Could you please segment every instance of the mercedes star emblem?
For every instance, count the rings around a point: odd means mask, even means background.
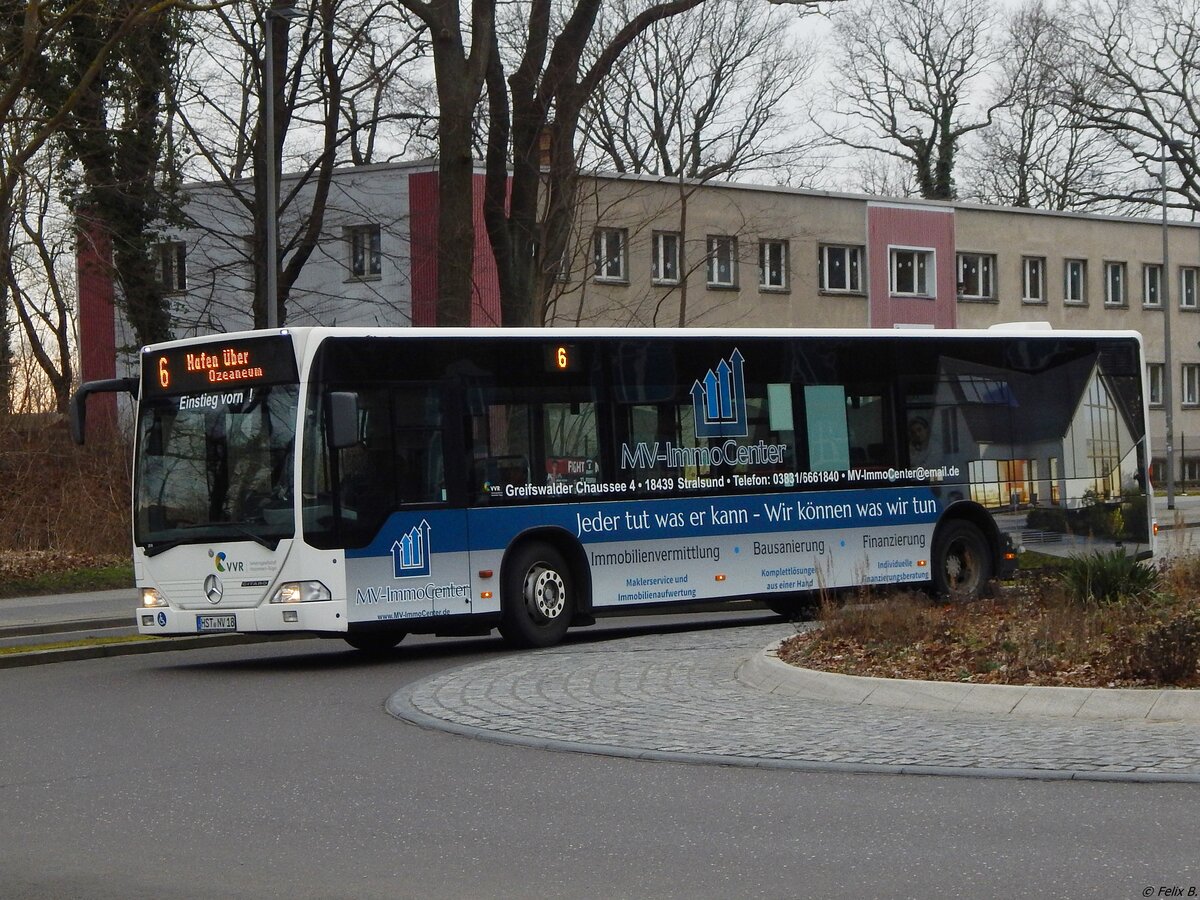
[[[215,605],[220,603],[223,595],[223,586],[221,580],[215,575],[208,575],[204,582],[204,592],[209,602]]]

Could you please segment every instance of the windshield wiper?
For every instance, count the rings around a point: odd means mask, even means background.
[[[169,539],[171,540],[154,541],[146,543],[143,547],[146,557],[153,557],[183,543],[181,539]]]
[[[230,528],[238,533],[247,537],[264,547],[272,551],[276,550],[281,539],[277,535],[272,543],[271,539],[258,534],[246,527],[235,523],[221,523],[226,527]]]

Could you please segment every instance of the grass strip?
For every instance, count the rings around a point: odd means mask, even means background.
[[[109,566],[89,567],[47,573],[34,577],[0,581],[0,599],[8,598],[124,588],[134,589],[133,568],[131,562]]]
[[[23,645],[0,648],[0,656],[41,651],[69,649],[84,647],[143,642],[160,640],[156,637],[145,635],[129,635],[125,636],[118,636],[87,638],[68,641],[49,642],[33,645]]]

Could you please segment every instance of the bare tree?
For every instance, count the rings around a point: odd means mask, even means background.
[[[53,408],[62,414],[66,411],[75,375],[73,360],[73,325],[74,311],[71,264],[73,260],[74,230],[65,206],[58,198],[54,171],[63,162],[46,148],[27,162],[14,199],[14,214],[6,238],[12,250],[0,279],[4,291],[11,298],[22,342],[51,394]]]
[[[112,242],[114,278],[119,282],[121,303],[140,344],[170,338],[169,318],[153,251],[155,222],[172,217],[173,199],[165,188],[173,179],[163,174],[174,163],[164,152],[162,103],[171,77],[180,21],[178,15],[169,11],[145,18],[132,27],[109,56],[101,78],[93,80],[64,119],[58,137],[79,174],[79,185],[68,185],[71,205],[86,229],[104,233]],[[39,93],[52,106],[57,96],[71,91],[85,66],[120,23],[101,16],[77,16],[66,25],[56,46],[62,54],[44,79]]]
[[[648,1],[608,40],[589,52],[603,0],[535,0],[511,6],[511,19],[498,23],[496,0],[472,0],[469,32],[456,4],[442,0],[400,0],[423,19],[432,32],[439,105],[439,323],[460,325],[469,323],[470,295],[469,248],[474,247],[470,130],[485,81],[488,101],[484,218],[499,274],[503,322],[512,325],[537,323],[545,320],[545,305],[563,253],[570,222],[578,165],[575,152],[576,134],[584,105],[627,46],[654,23],[699,5],[703,0]]]
[[[217,179],[242,211],[222,237],[239,258],[247,256],[255,274],[254,323],[261,328],[268,321],[266,219],[274,204],[284,233],[279,236],[277,322],[286,322],[291,291],[318,246],[327,210],[334,169],[342,163],[364,164],[395,156],[432,117],[422,96],[422,81],[406,76],[405,70],[426,56],[426,34],[405,12],[387,2],[365,5],[344,0],[319,0],[293,27],[280,17],[273,17],[275,146],[265,149],[260,108],[265,17],[260,9],[241,4],[195,21],[195,40],[185,58],[175,101],[175,116],[189,147],[189,169],[195,176]],[[290,171],[286,189],[275,204],[267,195],[265,168],[266,152],[274,153],[277,172]]]
[[[474,159],[472,151],[473,126],[495,42],[496,0],[471,0],[469,21],[464,24],[458,0],[398,0],[402,5],[421,19],[431,34],[438,106],[439,193],[438,240],[438,325],[470,325],[471,279],[475,236],[473,219]]]
[[[1126,156],[1108,135],[1088,126],[1083,110],[1070,99],[1077,94],[1095,95],[1098,87],[1092,64],[1072,51],[1066,13],[1048,9],[1043,0],[1033,0],[1013,13],[1007,23],[1001,80],[994,90],[994,96],[1011,98],[1009,106],[997,110],[993,124],[979,132],[964,156],[967,194],[984,203],[1063,210],[1098,207],[1095,197],[1106,192],[1105,185],[1118,175]]]
[[[1200,4],[1197,0],[1100,0],[1084,3],[1071,22],[1071,51],[1093,61],[1087,79],[1098,82],[1099,90],[1087,90],[1088,82],[1073,81],[1068,101],[1082,113],[1088,125],[1114,140],[1140,169],[1140,177],[1126,179],[1122,188],[1096,194],[1094,200],[1134,204],[1157,202],[1159,166],[1164,154],[1175,176],[1171,180],[1172,204],[1194,211],[1200,209],[1200,114],[1196,101],[1200,79]]]
[[[721,0],[655,23],[620,57],[596,92],[585,113],[584,165],[608,166],[621,173],[652,174],[699,180],[728,179],[752,171],[780,172],[802,163],[812,151],[816,135],[806,140],[795,110],[784,103],[811,78],[817,50],[789,27],[788,13],[765,6]],[[616,5],[618,12],[629,5],[627,0]]]
[[[839,112],[862,128],[826,130],[830,140],[849,148],[890,156],[912,166],[922,197],[948,200],[955,196],[954,167],[962,138],[990,124],[994,111],[1008,102],[1007,96],[994,97],[983,112],[973,112],[972,94],[983,90],[987,76],[998,59],[998,46],[989,38],[996,18],[987,0],[860,0],[833,13],[834,31],[839,46],[838,73],[833,83]]]
[[[596,32],[601,0],[579,0],[568,10],[552,46],[549,41],[552,7],[550,0],[535,0],[525,25],[523,51],[511,77],[506,79],[498,47],[488,74],[489,126],[485,219],[499,274],[502,318],[506,325],[540,325],[546,321],[546,305],[561,266],[573,217],[579,169],[575,143],[585,106],[624,51],[649,28],[660,21],[698,6],[703,0],[673,0],[661,3],[645,3],[613,33],[588,46]],[[504,201],[506,187],[510,195],[507,205]]]
[[[97,93],[98,85],[111,74],[110,57],[129,41],[130,35],[173,10],[199,7],[176,0],[127,0],[105,3],[64,0],[60,2],[11,2],[0,5],[0,122],[20,126],[6,130],[4,142],[0,142],[0,273],[9,271],[15,194],[21,189],[21,179],[28,163],[48,142],[62,134],[72,116]],[[0,411],[8,408],[11,383],[7,312],[10,300],[0,304]],[[95,39],[84,43],[70,41],[71,32],[88,22],[97,27]],[[69,66],[73,77],[64,80],[61,75],[64,65]],[[68,44],[73,47],[69,58],[63,50]]]
[[[689,200],[706,182],[766,170],[783,182],[812,153],[820,136],[801,137],[801,125],[783,103],[810,77],[815,61],[815,48],[791,36],[785,12],[762,6],[720,0],[653,24],[620,57],[587,106],[583,132],[585,164],[606,165],[622,173],[663,175],[678,180],[677,233],[686,235]],[[656,325],[669,299],[678,304],[673,323],[682,326],[688,321],[688,270],[704,264],[708,254],[702,246],[691,261],[687,241],[680,246],[682,275],[676,287],[658,296],[653,319]]]

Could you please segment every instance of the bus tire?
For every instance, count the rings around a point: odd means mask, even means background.
[[[787,598],[771,597],[762,599],[763,604],[771,611],[777,615],[789,621],[798,621],[812,617],[817,604],[813,600],[802,598]]]
[[[353,648],[365,653],[376,654],[385,653],[393,649],[403,640],[407,633],[402,631],[370,631],[345,635],[345,641]]]
[[[499,629],[502,636],[510,643],[519,647],[545,647],[558,643],[566,633],[574,612],[574,580],[570,568],[563,557],[553,546],[540,542],[532,542],[517,546],[511,559],[506,561],[501,597],[502,608]]]
[[[933,558],[932,585],[935,597],[944,599],[976,599],[983,594],[993,572],[992,552],[988,542],[978,527],[966,520],[959,519],[946,522],[937,532],[933,546]]]

